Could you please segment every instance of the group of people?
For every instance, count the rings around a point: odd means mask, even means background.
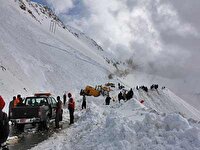
[[[132,87],[128,92],[124,89],[121,90],[118,95],[118,98],[119,104],[121,100],[122,100],[126,101],[131,99],[132,98],[133,98],[134,93]],[[112,98],[110,97],[109,93],[108,93],[105,99],[105,105],[110,105],[110,102]],[[115,101],[115,98],[113,98],[113,101]],[[121,84],[120,86],[122,86]]]
[[[71,93],[68,93],[67,96],[65,92],[63,96],[63,101],[64,107],[66,105],[67,97],[68,95],[68,107],[70,118],[70,123],[68,124],[73,124],[74,122],[74,117],[75,103],[74,98],[73,98]],[[58,107],[57,105],[57,112],[59,113],[56,113],[56,115],[60,113],[59,111],[61,111],[61,107],[62,101],[61,102],[59,95],[57,98],[58,104],[57,102]],[[59,124],[57,124],[56,127],[59,127]]]
[[[151,91],[153,89],[158,89],[158,84],[154,84],[150,86]]]
[[[146,92],[148,92],[148,87],[147,87],[143,85],[143,86],[138,87],[137,85],[136,88],[137,90],[141,89]]]
[[[126,87],[124,87],[124,86],[119,83],[118,84],[118,89],[120,89],[120,90]]]
[[[10,102],[9,107],[9,115],[8,115],[10,118],[10,114],[11,110],[10,112],[11,109],[16,107],[17,106],[23,105],[23,100],[20,94],[18,94],[17,97],[15,95],[13,98]]]
[[[132,87],[127,93],[126,90],[120,91],[118,95],[118,100],[120,104],[120,100],[129,100],[133,97],[134,93],[132,89]]]
[[[8,137],[9,133],[9,119],[10,113],[8,117],[4,111],[3,113],[3,109],[5,106],[5,102],[2,96],[0,94],[0,148],[5,149],[6,145],[5,143]],[[71,93],[68,93],[68,99],[69,97],[68,103],[68,107],[70,118],[70,123],[68,124],[73,124],[74,122],[74,118],[75,102],[73,98]],[[59,118],[62,108],[62,102],[60,96],[57,96],[57,104],[56,113],[55,124],[56,128],[59,128],[59,121],[57,121],[61,118]],[[11,109],[21,105],[23,105],[23,98],[22,100],[21,95],[17,95],[17,98],[15,95],[9,105],[9,113]],[[66,94],[65,93],[65,96],[63,96],[63,102],[65,106],[67,98]],[[86,108],[86,99],[84,95],[84,102],[82,106],[82,108]]]
[[[137,91],[138,90],[141,89],[145,91],[146,92],[148,92],[149,88],[148,90],[148,87],[144,86],[136,86]],[[150,90],[154,90],[153,89],[157,90],[158,88],[158,84],[154,84],[150,86]],[[162,87],[163,90],[165,87]]]

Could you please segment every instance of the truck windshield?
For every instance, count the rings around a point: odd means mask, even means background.
[[[25,105],[30,106],[40,106],[47,105],[47,103],[46,98],[40,97],[28,97],[30,98],[26,98]]]

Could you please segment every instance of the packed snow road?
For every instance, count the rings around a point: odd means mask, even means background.
[[[9,150],[26,150],[31,148],[35,146],[45,140],[46,140],[55,133],[60,133],[58,132],[69,127],[68,122],[63,122],[61,123],[60,124],[61,129],[55,129],[53,124],[51,124],[51,126],[49,130],[42,131],[38,131],[37,127],[33,127],[28,125],[25,127],[24,132],[17,131],[13,126],[10,126],[10,137],[8,141],[8,144]]]

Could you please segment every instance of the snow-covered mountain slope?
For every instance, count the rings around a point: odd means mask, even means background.
[[[191,106],[191,103],[185,101],[173,93],[171,89],[166,88],[162,90],[162,87],[172,87],[176,85],[174,84],[178,84],[176,80],[169,79],[153,75],[147,74],[140,72],[134,72],[133,74],[129,74],[129,75],[123,78],[119,79],[121,83],[129,87],[129,88],[134,87],[135,97],[136,99],[145,101],[145,105],[160,112],[168,113],[175,112],[183,114],[181,115],[186,115],[187,118],[191,118],[200,119],[200,114],[196,107]],[[143,91],[142,89],[136,90],[136,86],[143,86],[141,85],[147,86],[149,90],[148,91],[148,92]],[[150,86],[153,84],[158,84],[159,86],[158,90],[150,90]]]
[[[36,91],[49,91],[54,93],[61,94],[65,91],[82,88],[87,84],[97,84],[97,82],[105,81],[109,72],[113,70],[113,66],[105,60],[103,52],[99,56],[99,46],[90,42],[81,40],[68,31],[60,21],[55,17],[51,11],[44,7],[33,2],[8,0],[8,1],[1,0],[0,11],[1,9],[0,18],[0,66],[5,67],[0,70],[0,90],[6,101],[10,101],[13,95],[19,94],[25,95],[34,93]],[[55,34],[49,30],[52,18],[56,23],[56,27]]]
[[[1,1],[0,9],[2,13],[0,15],[0,31],[1,35],[0,40],[0,63],[1,67],[0,80],[0,90],[7,102],[15,95],[19,93],[25,96],[29,94],[32,94],[37,91],[49,91],[59,95],[66,91],[73,91],[78,93],[81,88],[88,84],[96,85],[107,82],[107,75],[114,70],[112,63],[108,63],[108,61],[113,62],[114,58],[106,52],[94,41],[82,33],[72,27],[66,26],[55,16],[51,10],[36,3],[23,0],[14,1],[12,0],[7,1]],[[179,112],[195,119],[199,118],[199,112],[169,91],[162,92],[151,91],[147,94],[142,91],[136,92],[137,99],[145,99],[145,105],[153,109],[166,113],[175,112]],[[167,80],[159,77],[153,77],[136,71],[134,74],[128,76],[124,79],[118,79],[122,82],[130,87],[143,84],[149,86],[154,81],[164,81],[168,84]],[[56,24],[55,33],[52,33],[49,29],[52,19]]]
[[[156,89],[150,90],[149,89],[148,93],[140,89],[137,91],[135,91],[135,92],[137,99],[146,101],[143,103],[149,108],[151,108],[158,111],[159,112],[163,112],[168,114],[174,112],[179,113],[183,115],[188,118],[192,118],[200,120],[200,112],[196,109],[177,96],[168,89],[164,88],[166,89],[160,90],[161,89],[155,90]]]
[[[65,91],[71,91],[76,101],[75,120],[75,124],[66,129],[54,134],[52,138],[38,145],[35,149],[74,149],[78,150],[85,149],[114,149],[127,150],[132,149],[145,150],[150,149],[154,150],[177,149],[198,150],[200,147],[199,111],[195,109],[174,94],[168,89],[150,90],[148,94],[141,90],[134,89],[134,98],[126,102],[118,103],[117,99],[118,89],[114,89],[110,94],[116,101],[112,101],[110,106],[104,106],[105,97],[101,96],[96,98],[92,97],[87,97],[87,110],[81,110],[81,98],[79,95],[79,90],[88,84],[94,85],[108,83],[108,74],[114,71],[115,67],[107,60],[114,61],[114,58],[106,52],[87,36],[72,28],[63,25],[61,21],[48,9],[40,5],[26,1],[0,0],[0,36],[0,87],[1,95],[6,99],[7,103],[15,95],[19,93],[25,96],[40,91],[48,91],[60,95]],[[167,81],[167,79],[157,77],[152,80],[151,76],[142,74],[138,72],[124,78],[112,79],[115,84],[119,82],[124,84],[128,89],[137,85],[146,85],[148,86],[157,81]],[[49,30],[52,18],[57,23],[55,34]],[[64,121],[68,122],[69,116],[67,109],[64,109]],[[143,105],[138,102],[142,99],[145,101]]]

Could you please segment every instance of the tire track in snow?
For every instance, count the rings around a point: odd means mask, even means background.
[[[67,46],[68,48],[73,50],[73,53],[68,50],[52,45],[44,42],[39,41],[39,43],[45,45],[59,50],[66,53],[71,54],[69,55],[73,56],[78,59],[87,63],[91,64],[95,66],[97,66],[103,69],[104,70],[108,71],[108,69],[107,69],[97,62],[92,59],[88,56],[87,56],[75,49],[69,46],[69,45]],[[81,57],[81,56],[86,58],[87,59],[81,58]]]

